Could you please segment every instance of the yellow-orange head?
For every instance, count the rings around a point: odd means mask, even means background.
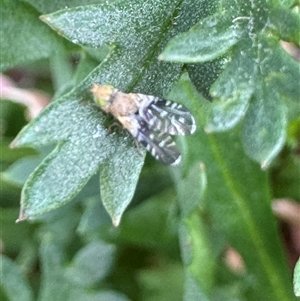
[[[108,108],[112,99],[113,93],[115,92],[115,88],[111,85],[102,85],[94,84],[90,91],[92,92],[94,99],[94,101],[102,110],[107,111]]]

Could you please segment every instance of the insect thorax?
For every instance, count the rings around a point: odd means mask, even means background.
[[[138,112],[138,107],[134,99],[133,94],[126,94],[122,92],[118,91],[118,92],[113,95],[112,95],[108,109],[108,112],[118,118],[120,116],[128,116],[132,114],[134,114]]]

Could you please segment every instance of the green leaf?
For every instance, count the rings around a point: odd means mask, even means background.
[[[4,255],[0,255],[1,271],[0,284],[7,297],[10,301],[29,301],[33,300],[33,293],[31,289],[27,280],[23,274],[20,268],[10,259]]]
[[[281,8],[275,8],[275,9],[271,11],[270,18],[271,22],[275,24],[276,28],[281,39],[286,41],[296,43],[294,44],[300,45],[300,34],[299,30],[300,26],[300,21],[299,14],[295,12],[279,7]]]
[[[44,237],[49,236],[55,238],[55,243],[60,244],[61,248],[62,246],[67,247],[71,243],[75,236],[75,231],[77,226],[80,219],[80,215],[73,204],[68,204],[68,205],[47,213],[43,215],[39,216],[38,222],[42,223],[37,232],[41,242]]]
[[[227,130],[235,125],[245,116],[245,121],[243,125],[242,138],[246,153],[252,158],[260,163],[264,168],[268,166],[280,151],[284,143],[287,120],[285,104],[280,98],[280,96],[287,96],[296,99],[298,93],[295,82],[294,76],[296,76],[296,67],[282,50],[276,50],[271,53],[278,56],[267,55],[267,51],[260,55],[261,64],[258,66],[254,58],[256,52],[255,48],[247,48],[247,44],[245,44],[241,53],[235,53],[233,60],[224,71],[220,78],[212,87],[212,95],[218,97],[219,101],[213,104],[206,127],[207,131],[222,131]],[[269,49],[270,53],[274,43],[268,43],[264,41],[264,50]],[[244,63],[247,70],[241,67]],[[280,68],[288,72],[280,72]],[[282,67],[285,61],[287,67]],[[227,78],[233,78],[228,82]]]
[[[76,43],[90,47],[101,47],[105,44],[111,45],[111,51],[108,57],[83,80],[76,88],[53,103],[35,120],[30,123],[19,135],[14,142],[15,146],[27,145],[33,147],[51,143],[58,143],[57,147],[42,163],[29,178],[23,189],[22,195],[20,219],[33,218],[42,213],[58,207],[70,201],[81,189],[93,174],[100,170],[101,198],[112,218],[115,225],[119,223],[122,214],[132,197],[143,162],[143,157],[139,155],[129,134],[122,132],[108,132],[109,119],[90,102],[92,97],[89,91],[93,83],[109,83],[124,91],[133,91],[160,96],[166,95],[173,83],[178,79],[182,66],[159,62],[156,58],[170,36],[174,35],[174,31],[187,27],[199,16],[193,12],[193,18],[187,17],[192,9],[191,0],[181,1],[163,1],[152,0],[145,3],[135,2],[130,3],[118,2],[107,4],[78,7],[43,16],[43,20],[65,37]],[[184,11],[177,20],[178,26],[172,27],[173,13],[182,7]]]
[[[197,282],[197,288],[194,296],[199,295],[197,298],[201,296],[201,300],[208,300],[213,284],[215,264],[215,256],[210,244],[208,228],[200,217],[203,216],[202,204],[207,183],[204,166],[197,162],[188,172],[186,175],[180,175],[179,170],[175,174],[178,193],[179,203],[181,211],[181,224],[179,236],[182,255],[186,273],[185,293],[187,298],[194,289],[192,289],[194,281]]]
[[[86,53],[81,53],[80,61],[79,62],[77,66],[76,71],[74,75],[74,81],[76,85],[80,83],[94,68],[96,68],[99,63]],[[105,55],[104,56],[100,61],[104,60],[104,58],[108,55],[109,51],[109,49],[104,48]],[[98,48],[97,50],[97,55],[100,52]]]
[[[70,301],[72,300],[85,301],[108,301],[106,300],[113,301],[129,301],[131,300],[124,295],[114,291],[106,290],[108,291],[104,291],[96,293],[84,294],[80,296],[78,296],[78,293],[74,292],[70,298]]]
[[[41,150],[39,154],[34,156],[28,156],[20,159],[15,162],[8,167],[5,171],[1,173],[1,178],[2,178],[6,181],[18,186],[22,187],[26,181],[28,177],[33,171],[41,162],[49,152],[51,148],[45,148]],[[33,150],[31,150],[32,154]]]
[[[40,247],[40,256],[42,276],[41,283],[41,288],[39,292],[38,301],[51,301],[57,300],[61,298],[64,300],[69,300],[69,296],[72,294],[72,290],[76,290],[77,294],[79,289],[75,289],[75,286],[73,286],[66,280],[62,266],[64,258],[62,248],[58,244],[54,243],[54,240],[49,234],[44,236],[42,243]]]
[[[78,226],[77,231],[82,237],[99,237],[99,227],[106,224],[111,224],[111,221],[101,202],[99,200],[98,196],[88,198],[84,199],[83,203],[85,208],[81,218]]]
[[[41,289],[37,300],[42,301],[62,300],[71,301],[71,300],[86,301],[106,300],[129,301],[126,297],[113,291],[98,291],[83,287],[96,279],[97,279],[102,272],[94,270],[97,265],[93,267],[95,263],[95,256],[97,257],[96,249],[102,248],[101,254],[103,254],[107,260],[109,256],[107,247],[112,250],[107,244],[106,247],[102,244],[100,248],[100,243],[91,244],[84,250],[79,251],[79,253],[75,258],[75,265],[73,269],[63,267],[64,251],[59,244],[55,243],[55,239],[49,235],[44,235],[40,251],[42,274],[42,280]],[[84,282],[77,283],[76,280],[82,278],[83,274],[89,278]],[[72,281],[68,278],[71,274],[75,277]],[[93,255],[89,259],[88,254]],[[88,271],[91,273],[88,275]],[[105,299],[107,297],[110,299]]]
[[[88,106],[83,105],[75,110],[76,100],[71,100],[60,105],[59,101],[52,103],[44,112],[50,111],[50,114],[44,114],[39,117],[28,127],[33,126],[33,131],[31,132],[24,129],[26,134],[21,134],[15,143],[17,146],[21,144],[33,146],[37,147],[44,144],[54,143],[69,138],[68,142],[60,144],[42,163],[29,178],[23,189],[22,198],[21,218],[32,217],[57,207],[68,198],[77,194],[87,181],[90,176],[97,171],[98,167],[97,163],[107,156],[110,150],[106,145],[110,145],[111,138],[105,132],[104,128],[99,125],[99,120],[106,118],[97,114],[96,109]],[[90,149],[83,146],[96,146],[98,149],[101,144],[105,146],[106,152],[99,153],[95,152],[87,153],[84,148]],[[81,143],[77,142],[77,147],[74,146],[74,137],[82,131],[82,139]],[[90,127],[84,122],[84,116],[91,119]],[[79,167],[85,169],[80,171],[76,169],[78,158],[81,158]],[[56,123],[56,130],[53,126],[53,122],[61,117],[61,123]],[[89,158],[96,159],[92,165]],[[40,125],[33,125],[41,120]],[[77,122],[72,124],[69,122],[73,120]],[[56,110],[51,109],[56,106]],[[60,152],[60,156],[55,155]],[[69,112],[73,112],[72,116]]]
[[[209,91],[213,83],[217,80],[224,68],[224,66],[227,62],[226,57],[221,57],[212,61],[200,63],[192,64],[188,64],[187,67],[188,73],[194,85],[199,92],[208,100],[212,100],[212,98]]]
[[[207,181],[205,172],[205,168],[202,163],[198,163],[191,167],[185,175],[180,175],[178,170],[174,172],[176,179],[177,186],[177,190],[181,212],[182,217],[187,217],[199,209],[201,205],[201,201],[205,192]]]
[[[185,278],[185,285],[184,296],[183,301],[196,300],[206,301],[210,301],[209,297],[201,290],[201,288],[191,273],[187,272]]]
[[[111,268],[113,260],[114,254],[115,249],[113,245],[110,245],[99,242],[95,242],[87,245],[77,253],[72,262],[70,267],[66,268],[65,274],[69,281],[76,285],[83,286],[90,286],[103,279]]]
[[[249,289],[254,296],[254,299],[293,300],[291,282],[277,231],[276,221],[271,210],[268,177],[267,173],[262,171],[259,166],[252,161],[243,153],[238,133],[233,131],[225,134],[205,134],[200,128],[195,134],[187,139],[187,148],[190,159],[189,166],[194,166],[200,160],[204,163],[207,177],[207,183],[201,208],[205,208],[206,215],[209,219],[209,224],[202,216],[202,220],[207,227],[211,222],[214,226],[214,232],[226,239],[227,243],[236,249],[241,255],[247,268],[247,275],[255,281],[254,286],[249,283]],[[180,97],[189,98],[192,103],[198,103],[199,107],[195,115],[197,124],[205,124],[207,103],[200,99],[189,81],[185,75],[179,84],[182,91]],[[212,244],[213,251],[217,251],[220,246],[220,241]],[[202,278],[197,277],[194,281],[201,283]],[[216,235],[212,234],[212,238],[217,239]]]
[[[17,254],[21,251],[23,247],[28,241],[28,239],[23,239],[30,237],[32,234],[33,227],[29,224],[21,226],[15,223],[15,220],[17,216],[18,212],[17,203],[14,207],[8,208],[4,208],[5,205],[3,201],[2,202],[0,220],[2,235],[1,233],[1,237],[4,247],[5,245],[5,250],[6,254]],[[1,191],[1,198],[5,199],[5,195]]]
[[[118,229],[108,229],[108,235],[113,238],[113,241],[121,241],[127,244],[129,243],[141,247],[148,248],[152,248],[164,251],[174,256],[174,254],[177,250],[178,241],[177,238],[178,224],[174,204],[174,199],[176,196],[173,190],[165,190],[150,197],[137,207],[131,209],[124,217],[123,221]]]
[[[12,150],[9,146],[11,140],[6,139],[2,137],[1,136],[2,139],[0,147],[1,157],[2,164],[4,163],[8,163],[10,164],[19,159],[26,156],[32,156],[36,154],[36,153],[37,152],[32,149],[26,148],[14,149]]]
[[[238,42],[244,30],[236,24],[232,24],[232,20],[227,16],[223,16],[219,13],[213,16],[210,16],[200,21],[187,32],[179,35],[175,37],[169,42],[159,58],[166,61],[191,63],[198,62],[205,62],[214,59],[227,52],[229,48],[230,48]]]
[[[267,86],[262,90],[257,90],[252,100],[252,103],[246,115],[243,127],[242,138],[244,148],[246,153],[252,158],[261,163],[262,168],[266,168],[282,148],[285,140],[285,130],[287,122],[286,111],[286,107],[275,91],[275,93]]]
[[[21,0],[28,3],[29,3],[34,7],[40,12],[45,14],[46,13],[50,13],[67,8],[75,7],[83,5],[95,4],[99,3],[103,3],[105,0],[83,0],[85,1],[79,0],[52,0],[54,1],[42,0],[37,1],[35,0]]]
[[[41,161],[39,158],[30,157],[28,158],[23,158],[19,160],[15,163],[10,166],[5,172],[1,173],[1,178],[10,183],[16,185],[20,187],[22,187],[26,180],[30,174],[34,169]]]
[[[0,56],[1,60],[0,65],[0,70],[4,70],[27,62],[49,57],[53,53],[63,51],[64,48],[61,40],[39,20],[39,14],[27,5],[18,1],[4,1],[1,6],[1,23],[0,46]]]
[[[133,197],[134,191],[133,187],[135,187],[138,180],[139,175],[136,171],[140,171],[143,165],[143,161],[145,154],[145,152],[140,156],[137,149],[135,155],[131,149],[122,149],[118,148],[115,153],[115,161],[107,160],[103,165],[101,170],[100,185],[100,191],[103,204],[112,219],[113,225],[118,226],[120,222],[123,213]],[[124,164],[124,162],[129,163],[131,160],[136,163],[133,169],[133,164]],[[121,165],[123,168],[119,169]],[[125,182],[128,185],[124,185]]]
[[[289,98],[298,102],[300,95],[298,86],[299,66],[280,46],[279,39],[299,43],[299,29],[300,19],[298,15],[278,4],[265,1],[264,10],[257,10],[255,5],[243,5],[241,1],[234,4],[224,3],[222,11],[206,18],[198,23],[187,32],[176,36],[170,41],[160,57],[165,60],[189,63],[206,62],[219,57],[227,52],[227,65],[217,81],[213,85],[210,92],[212,97],[216,100],[209,111],[209,118],[206,125],[206,130],[210,132],[217,132],[229,130],[235,126],[246,116],[246,120],[243,126],[243,132],[247,133],[247,137],[243,133],[243,141],[247,154],[264,167],[268,166],[284,145],[286,126],[284,105],[279,103],[276,112],[264,103],[272,100],[268,97],[283,98]],[[276,120],[276,130],[266,141],[259,138],[257,132],[259,127],[268,128],[268,124]],[[189,67],[192,79],[200,92],[207,96],[207,91],[201,83],[204,76],[195,74],[193,67]],[[259,119],[252,113],[257,111],[257,96],[261,99],[260,107],[264,105],[264,120]],[[207,77],[216,73],[212,65],[211,73],[207,72]],[[199,64],[196,71],[201,72],[201,68],[203,64]],[[282,114],[278,111],[283,108]],[[231,47],[233,52],[228,52]]]
[[[290,8],[294,6],[296,2],[293,0],[281,0],[280,3],[284,6],[288,8]]]
[[[298,263],[297,261],[296,265],[294,269],[294,292],[297,297],[300,297],[300,261],[298,258]]]
[[[247,89],[240,94],[233,97],[229,99],[224,102],[214,102],[212,105],[208,122],[205,129],[208,132],[216,132],[225,131],[229,129],[234,127],[244,116],[248,108],[249,102],[249,97],[251,95]]]
[[[5,77],[3,77],[2,85],[1,95],[0,110],[0,115],[1,121],[0,126],[1,132],[1,136],[4,136],[2,141],[3,145],[8,145],[8,140],[11,141],[11,137],[14,137],[23,126],[26,125],[27,121],[25,117],[25,107],[22,105],[13,102],[2,98],[5,96]],[[7,156],[7,152],[3,151],[3,159],[4,161]]]
[[[57,96],[57,93],[61,90],[72,80],[73,74],[72,69],[71,62],[68,61],[68,57],[64,54],[59,53],[54,55],[50,58],[50,66],[52,75],[53,85]]]
[[[157,268],[145,269],[138,272],[138,278],[137,278],[139,285],[141,288],[141,295],[140,299],[147,301],[164,301],[168,300],[177,301],[182,301],[182,293],[183,273],[181,265],[177,264],[165,264],[164,266],[160,266]]]
[[[270,87],[274,92],[274,90],[278,91],[279,95],[285,99],[286,98],[296,102],[296,104],[299,104],[300,94],[300,90],[298,86],[299,64],[292,59],[290,55],[289,55],[278,45],[277,41],[272,40],[267,42],[266,40],[261,40],[262,46],[266,51],[265,55],[261,55],[261,64],[255,68],[261,72],[257,74],[258,78],[261,81],[261,85],[270,83]],[[272,55],[268,55],[268,51],[272,51]]]
[[[209,132],[225,131],[235,126],[245,115],[249,105],[249,102],[255,88],[254,82],[252,78],[254,65],[252,59],[251,59],[243,54],[245,52],[234,51],[232,61],[227,64],[226,68],[211,88],[211,95],[216,99],[212,104],[207,120],[206,129]],[[247,65],[247,71],[240,67],[242,64]],[[227,81],[230,77],[231,81]]]
[[[197,283],[198,288],[204,298],[209,296],[213,287],[215,267],[215,257],[212,251],[209,238],[209,234],[206,228],[205,222],[199,218],[199,212],[195,211],[188,217],[183,220],[180,235],[181,250],[183,254],[183,259],[186,270],[186,277],[193,277]]]

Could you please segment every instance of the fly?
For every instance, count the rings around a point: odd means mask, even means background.
[[[133,137],[138,141],[150,152],[153,157],[162,162],[169,165],[176,165],[180,162],[181,158],[179,150],[170,135],[185,135],[192,134],[196,129],[195,121],[192,115],[183,105],[154,96],[135,93],[127,93],[122,92],[110,85],[100,85],[94,84],[91,90],[93,94],[95,103],[105,112],[112,114]]]

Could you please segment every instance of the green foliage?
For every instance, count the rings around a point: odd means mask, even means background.
[[[19,1],[13,1],[1,0],[1,20],[0,51],[1,60],[0,69],[1,71],[18,65],[43,58],[49,57],[52,53],[59,52],[64,50],[63,41],[48,28],[40,23],[38,18],[39,13],[29,6]],[[26,24],[26,30],[19,30],[24,27],[24,24]]]
[[[299,259],[295,267],[294,274],[294,291],[295,295],[299,297],[300,295],[300,261]]]
[[[299,90],[296,83],[299,77],[299,68],[287,54],[279,46],[280,39],[299,44],[300,34],[299,35],[300,20],[298,15],[281,7],[279,2],[264,1],[264,11],[255,9],[255,2],[248,6],[238,3],[232,6],[232,3],[224,4],[223,10],[200,21],[187,32],[176,36],[170,41],[160,57],[164,60],[185,63],[205,62],[213,59],[229,51],[234,46],[232,58],[219,78],[211,88],[211,93],[215,98],[215,103],[212,107],[210,115],[207,121],[207,131],[223,131],[232,128],[245,116],[242,134],[243,145],[246,152],[250,157],[259,162],[263,168],[267,167],[282,148],[285,138],[287,118],[284,97],[299,101]]]
[[[3,249],[0,293],[5,301],[26,300],[114,300],[118,301],[135,300],[272,300],[289,301],[299,294],[299,262],[294,273],[294,291],[276,221],[271,208],[271,199],[277,197],[292,197],[299,200],[299,119],[299,65],[280,47],[280,39],[300,45],[299,16],[290,9],[292,1],[199,1],[189,0],[63,1],[1,0],[0,68],[13,78],[22,69],[41,78],[40,66],[47,66],[47,84],[35,87],[45,91],[53,83],[54,101],[25,127],[24,108],[6,100],[1,102],[0,126],[3,138],[1,148],[1,216]],[[93,104],[90,89],[94,83],[108,83],[125,92],[136,92],[164,97],[183,104],[194,114],[198,128],[194,135],[177,139],[183,158],[181,166],[168,168],[148,157],[144,149],[137,150],[132,137],[120,128],[109,128],[113,121]],[[243,271],[236,272],[223,260],[229,245],[238,251],[244,262]],[[19,197],[22,201],[18,221],[27,220],[20,224],[13,224],[19,210]],[[16,148],[9,151],[9,144]]]
[[[0,282],[2,288],[5,292],[9,298],[9,300],[15,301],[20,300],[28,301],[32,300],[33,296],[32,290],[31,290],[27,280],[22,273],[20,269],[17,264],[10,259],[4,255],[1,255],[1,274],[6,277],[1,277]]]

